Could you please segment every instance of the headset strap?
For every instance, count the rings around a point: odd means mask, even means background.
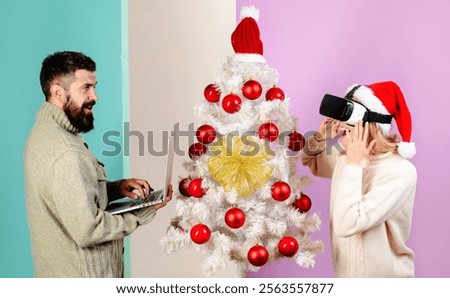
[[[353,96],[356,90],[360,87],[361,87],[361,85],[357,85],[353,87],[345,96],[345,98],[349,100],[353,100]]]
[[[370,122],[375,122],[385,124],[390,124],[392,120],[393,116],[391,115],[382,114],[368,110],[365,115],[363,121]]]

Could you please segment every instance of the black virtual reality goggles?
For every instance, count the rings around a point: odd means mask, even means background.
[[[319,113],[324,116],[343,122],[349,125],[353,126],[360,120],[364,123],[366,122],[391,123],[393,117],[390,115],[386,115],[371,111],[361,103],[352,100],[354,92],[361,86],[357,85],[343,98],[335,96],[329,94],[325,94],[320,106]]]

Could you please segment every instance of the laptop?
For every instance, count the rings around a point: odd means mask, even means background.
[[[164,188],[151,192],[151,194],[145,198],[141,198],[133,199],[127,198],[115,201],[110,203],[106,209],[109,213],[114,214],[119,214],[130,211],[134,210],[148,207],[162,202],[164,198],[168,196],[168,185],[172,183],[173,160],[174,158],[173,142],[171,139],[170,132],[167,138],[168,146],[168,153],[166,157],[165,181]]]

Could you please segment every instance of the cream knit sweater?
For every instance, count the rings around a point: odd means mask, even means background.
[[[123,238],[131,233],[139,226],[150,222],[157,211],[152,207],[121,215],[112,215],[104,211],[108,203],[108,195],[110,200],[118,198],[117,183],[108,183],[102,164],[97,161],[63,111],[50,103],[45,101],[37,115],[37,119],[27,141],[24,154],[27,211],[31,236],[32,251],[36,277],[121,277],[123,273]]]
[[[416,170],[413,164],[396,154],[388,153],[373,157],[366,167],[347,164],[346,155],[340,155],[335,148],[331,150],[325,149],[325,142],[318,143],[314,138],[310,138],[308,146],[312,148],[319,148],[320,153],[312,157],[302,153],[302,162],[310,168],[313,174],[318,176],[332,178],[330,206],[330,226],[333,261],[336,277],[414,277],[414,256],[413,251],[405,245],[410,235],[417,178]]]

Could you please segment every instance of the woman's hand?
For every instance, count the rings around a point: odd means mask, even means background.
[[[318,141],[330,140],[336,137],[338,133],[339,123],[339,121],[329,118],[325,118],[322,122],[317,132],[315,133],[314,138]]]
[[[358,121],[353,129],[351,129],[350,133],[347,137],[346,147],[347,161],[348,164],[360,165],[365,166],[369,159],[370,152],[374,145],[376,141],[374,138],[368,145],[367,142],[369,132],[368,129],[369,125],[368,124],[363,127],[361,121]]]

